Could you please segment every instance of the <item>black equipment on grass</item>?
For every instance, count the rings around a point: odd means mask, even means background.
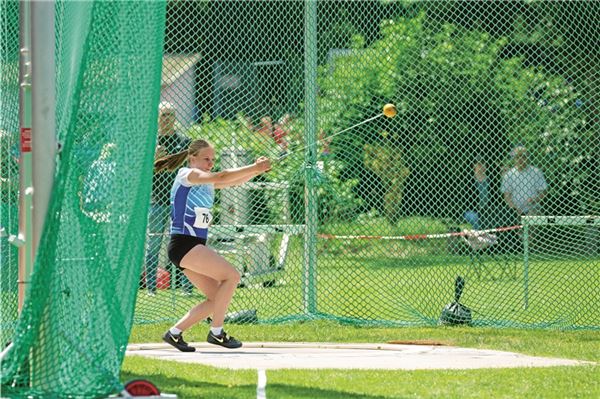
[[[455,283],[455,289],[454,302],[446,305],[442,311],[438,322],[443,325],[452,325],[471,324],[472,321],[471,310],[459,302],[461,296],[465,285],[465,281],[463,277],[457,276]]]

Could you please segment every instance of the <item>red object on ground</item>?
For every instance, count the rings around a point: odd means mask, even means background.
[[[133,380],[126,383],[124,387],[127,393],[134,397],[139,396],[161,395],[158,389],[154,384],[147,380],[141,379],[136,379],[138,380]]]
[[[170,289],[170,275],[168,271],[160,267],[157,269],[157,273],[156,277],[157,281],[156,288],[159,289]],[[148,287],[146,277],[146,272],[143,272],[141,280],[143,289]]]
[[[169,272],[162,268],[158,268],[157,273],[157,289],[169,289],[170,287],[170,276]]]

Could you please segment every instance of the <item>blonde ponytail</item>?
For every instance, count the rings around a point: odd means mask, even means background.
[[[177,153],[168,155],[157,159],[154,163],[154,171],[155,173],[163,171],[167,171],[172,172],[180,168],[183,163],[187,160],[188,156],[197,154],[196,153],[200,150],[207,147],[211,147],[211,144],[207,141],[202,139],[198,139],[191,142],[188,149]]]
[[[154,173],[160,172],[165,170],[171,172],[176,170],[184,163],[187,158],[188,154],[188,149],[180,152],[162,157],[158,159],[154,162]]]

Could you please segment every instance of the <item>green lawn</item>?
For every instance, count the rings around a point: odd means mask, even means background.
[[[436,248],[422,248],[404,243],[388,243],[384,245],[371,243],[357,253],[330,253],[331,248],[320,248],[313,302],[305,302],[305,277],[299,249],[292,249],[285,270],[277,277],[273,286],[265,289],[261,284],[249,284],[237,290],[230,308],[231,311],[255,309],[261,322],[276,322],[290,319],[303,320],[306,307],[314,306],[314,313],[327,318],[381,326],[407,325],[432,326],[436,324],[441,310],[454,297],[454,281],[459,274],[467,279],[461,302],[473,309],[474,324],[480,326],[521,327],[599,328],[600,322],[600,263],[598,259],[564,260],[533,258],[530,262],[526,279],[522,257],[509,255],[488,256],[475,263],[466,255],[435,254]],[[165,290],[155,297],[149,297],[140,290],[135,313],[137,323],[172,321],[203,297],[198,292],[192,297],[184,297],[176,290]],[[414,255],[401,255],[408,250]],[[415,255],[420,249],[424,254]]]
[[[236,291],[230,310],[256,309],[260,325],[228,325],[228,331],[244,341],[325,342],[362,342],[379,343],[397,340],[435,340],[450,345],[511,351],[534,355],[600,361],[600,262],[598,258],[565,254],[532,253],[526,278],[522,254],[486,254],[476,263],[467,253],[448,247],[454,243],[443,240],[420,242],[386,241],[319,241],[317,245],[318,268],[316,274],[313,302],[305,302],[307,288],[301,253],[302,241],[293,238],[285,269],[271,287],[251,283]],[[447,371],[400,371],[294,370],[267,371],[269,398],[600,398],[600,365],[573,367]],[[130,357],[124,361],[122,379],[145,378],[152,380],[165,392],[177,393],[180,398],[241,398],[256,397],[256,371],[229,371],[198,365],[189,365]],[[177,290],[166,290],[151,298],[140,290],[135,315],[137,324],[133,330],[130,343],[158,342],[167,327],[203,297],[198,293],[186,298]],[[461,302],[473,309],[473,327],[437,327],[437,320],[443,307],[453,300],[456,275],[465,276],[466,282]],[[202,323],[185,333],[187,341],[204,341],[208,326]],[[333,226],[329,233],[361,234]],[[405,229],[391,232],[384,230],[375,233],[395,235],[412,233]],[[429,233],[445,232],[445,226],[432,224]],[[313,311],[308,318],[304,309],[312,307]]]
[[[516,369],[492,369],[460,371],[443,370],[435,371],[280,370],[267,372],[267,396],[274,398],[412,398],[591,398],[600,397],[600,365],[592,366]],[[272,325],[232,325],[228,327],[232,334],[247,341],[328,342],[364,342],[381,343],[396,340],[434,340],[447,345],[512,351],[533,355],[596,361],[600,360],[600,333],[596,331],[523,330],[465,327],[380,328],[343,325],[334,322],[317,321]],[[255,397],[257,375],[255,371],[232,371],[203,366],[130,357],[123,362],[122,381],[138,378],[150,379],[165,392],[176,393],[181,398],[242,398]],[[168,324],[135,326],[132,332],[130,343],[158,342]],[[186,333],[187,341],[204,341],[208,327],[203,324],[196,326]]]

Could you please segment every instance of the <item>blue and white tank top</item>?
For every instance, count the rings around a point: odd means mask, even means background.
[[[212,220],[211,209],[214,202],[214,185],[210,184],[192,185],[187,178],[192,170],[191,168],[181,168],[178,172],[171,190],[170,200],[171,204],[171,224],[170,233],[187,235],[207,239],[209,226]]]

